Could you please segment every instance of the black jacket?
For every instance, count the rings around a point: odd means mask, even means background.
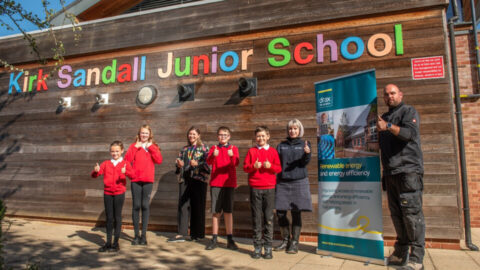
[[[384,120],[400,127],[400,131],[397,137],[389,131],[383,131],[379,133],[379,140],[381,152],[381,157],[384,175],[395,175],[401,173],[416,173],[423,174],[423,155],[421,149],[419,125],[420,127],[420,121],[418,113],[412,106],[407,105],[402,102],[396,108],[390,108],[388,112],[381,116]]]
[[[311,150],[309,154],[306,154],[304,151],[305,141],[299,138],[292,139],[288,138],[277,146],[277,151],[279,155],[282,168],[282,172],[278,174],[278,178],[284,180],[295,180],[307,178],[308,174],[306,166],[307,166],[311,158]],[[310,142],[307,142],[308,145],[312,150]]]

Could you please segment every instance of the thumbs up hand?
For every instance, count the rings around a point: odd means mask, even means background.
[[[213,154],[216,158],[219,154],[219,151],[217,147],[218,146],[214,146],[214,150]]]
[[[198,161],[196,160],[192,160],[191,159],[190,164],[192,167],[198,166]]]
[[[137,138],[136,142],[135,147],[138,148],[142,146],[142,144],[139,138]]]
[[[263,163],[265,164],[263,164],[266,169],[267,169],[271,168],[271,164],[268,160],[268,159]]]
[[[227,152],[228,156],[232,157],[233,155],[233,151],[232,147],[230,147]]]
[[[377,129],[380,131],[386,131],[387,129],[387,123],[382,117],[378,116],[377,121]]]
[[[178,168],[182,168],[184,166],[184,162],[180,159],[177,158],[176,160],[176,164]]]
[[[124,174],[126,173],[126,163],[121,170],[121,173]]]
[[[255,161],[254,166],[256,169],[260,169],[262,165],[261,161],[260,163],[257,157],[256,163]]]
[[[308,145],[308,141],[305,141],[305,144],[304,149],[305,153],[309,154],[311,151],[310,147]]]
[[[100,171],[100,167],[98,163],[97,162],[95,168],[94,166],[94,171],[98,173]]]

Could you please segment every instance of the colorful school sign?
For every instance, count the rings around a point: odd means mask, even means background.
[[[248,70],[249,59],[255,54],[253,47],[235,51],[227,49],[220,52],[218,46],[204,47],[205,52],[198,55],[177,56],[174,52],[163,52],[162,61],[156,62],[145,55],[133,56],[129,58],[118,59],[114,58],[101,65],[96,65],[85,68],[68,65],[61,66],[56,74],[57,78],[55,84],[58,89],[99,86],[149,80],[147,70],[155,70],[155,79],[179,78],[212,75],[219,73],[239,72]],[[299,65],[331,63],[337,62],[340,56],[346,60],[353,61],[363,56],[368,56],[378,58],[388,56],[393,50],[397,56],[404,55],[404,47],[401,23],[393,26],[393,33],[376,33],[364,39],[356,36],[349,36],[338,42],[329,38],[327,33],[318,33],[313,37],[294,44],[286,37],[277,37],[270,40],[266,49],[268,53],[265,62],[272,67],[281,68],[292,63]],[[9,74],[8,94],[27,93],[34,91],[47,91],[51,85],[46,83],[49,78],[49,70],[40,69],[15,72]],[[377,40],[385,45],[380,49],[375,46]],[[327,50],[329,50],[330,58],[324,57]],[[348,50],[349,46],[354,46],[354,51]]]
[[[318,140],[319,192],[318,253],[382,264],[384,264],[380,169],[378,138],[376,129],[377,109],[375,70],[367,71],[315,83],[318,130],[317,134]]]

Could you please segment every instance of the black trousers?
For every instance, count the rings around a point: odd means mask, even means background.
[[[122,210],[125,198],[125,193],[118,195],[110,195],[104,194],[104,201],[106,220],[107,243],[110,244],[112,240],[112,232],[115,228],[114,237],[114,243],[118,243],[121,231],[122,221]]]
[[[150,198],[153,186],[153,183],[145,182],[131,182],[131,188],[133,205],[132,212],[132,221],[133,221],[135,237],[139,237],[139,229],[140,209],[142,213],[142,235],[146,236],[148,226],[149,214]]]
[[[278,223],[280,227],[288,227],[290,226],[290,222],[287,215],[287,211],[285,210],[277,210],[276,213],[277,213]],[[293,211],[292,209],[291,213],[292,217],[292,226],[296,226],[300,227],[302,226],[301,211]]]
[[[275,206],[275,189],[260,189],[250,188],[250,202],[252,215],[253,229],[254,234],[253,238],[254,246],[262,246],[271,247],[273,239],[273,219],[274,215],[273,211]]]
[[[397,235],[396,242],[394,246],[395,249],[394,254],[402,257],[407,255],[410,247],[410,255],[409,260],[418,263],[423,263],[425,244],[425,222],[422,208],[423,176],[415,173],[403,173],[398,175],[385,176],[385,181],[388,198],[388,203],[392,219]]]
[[[177,215],[178,229],[178,235],[188,236],[189,220],[190,222],[190,236],[193,238],[205,238],[205,212],[207,188],[207,184],[208,183],[186,177],[184,182],[179,184],[179,199]]]

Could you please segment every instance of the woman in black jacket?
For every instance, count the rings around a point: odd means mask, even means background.
[[[306,167],[311,159],[311,146],[309,142],[301,139],[304,133],[304,129],[302,123],[297,119],[293,119],[287,123],[287,139],[278,145],[277,147],[282,167],[282,172],[277,175],[276,196],[276,200],[275,204],[278,221],[283,239],[281,244],[274,249],[276,251],[286,250],[287,253],[294,254],[298,253],[298,246],[300,233],[302,224],[301,215],[302,210],[312,212],[312,205],[310,193],[308,174]],[[290,222],[287,216],[287,210],[291,211],[292,219],[291,234],[290,231]]]

